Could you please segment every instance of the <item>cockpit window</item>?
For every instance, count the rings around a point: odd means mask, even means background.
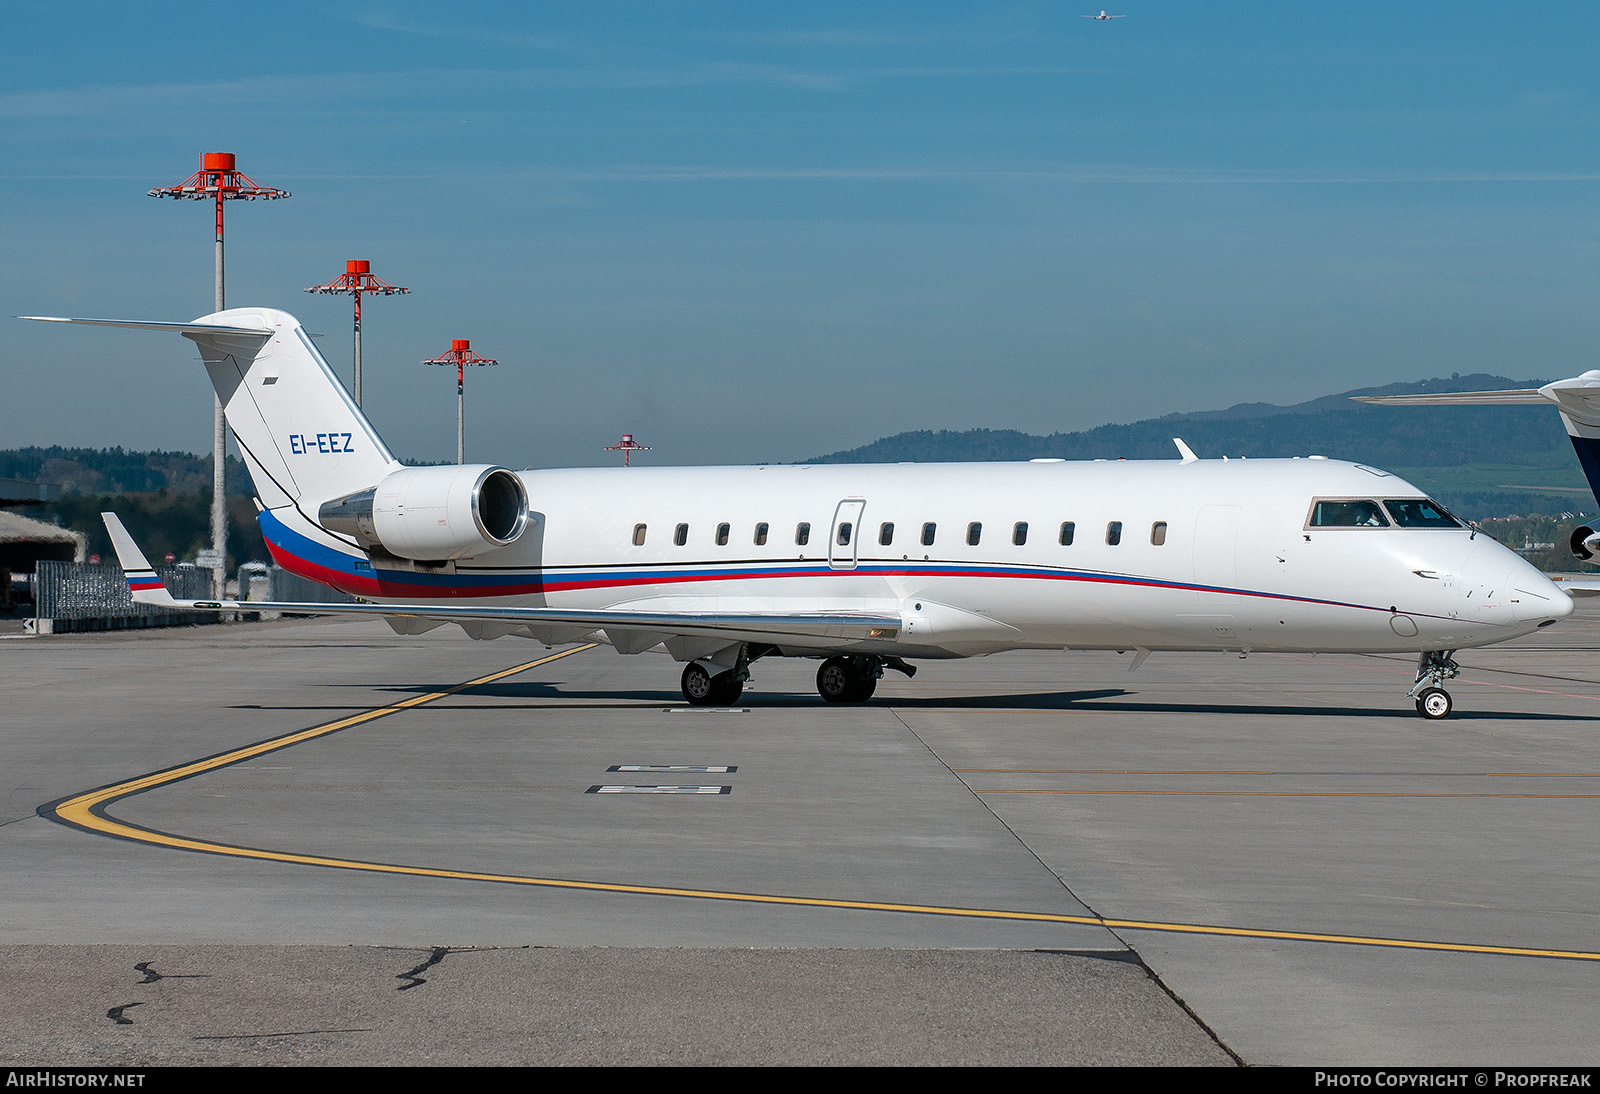
[[[1385,499],[1384,504],[1397,526],[1403,528],[1460,528],[1459,522],[1440,506],[1425,497],[1405,499]]]
[[[1309,523],[1309,527],[1388,527],[1390,523],[1379,504],[1372,500],[1319,500],[1314,503]]]

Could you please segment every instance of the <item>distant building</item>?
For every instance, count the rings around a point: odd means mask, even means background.
[[[39,560],[83,562],[86,556],[86,538],[83,534],[0,509],[0,611],[11,608],[13,575],[34,574]],[[0,505],[34,504],[59,498],[60,488],[53,485],[0,479]]]

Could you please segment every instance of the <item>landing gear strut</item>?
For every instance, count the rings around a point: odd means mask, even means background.
[[[1408,694],[1415,699],[1417,713],[1426,719],[1435,720],[1447,717],[1453,709],[1453,699],[1440,685],[1446,680],[1456,677],[1460,670],[1452,655],[1454,651],[1424,651],[1419,657],[1416,681]]]

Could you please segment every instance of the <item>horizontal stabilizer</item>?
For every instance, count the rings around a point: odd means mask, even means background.
[[[20,316],[20,319],[38,321],[116,327],[167,332],[269,336],[275,332],[267,329],[200,323],[177,323],[153,321],[113,320],[70,317]]]

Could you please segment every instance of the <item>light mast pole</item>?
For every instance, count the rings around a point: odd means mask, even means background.
[[[458,430],[457,465],[464,464],[464,369],[466,365],[492,366],[498,364],[496,360],[485,358],[472,351],[469,339],[453,339],[450,351],[436,358],[425,360],[422,364],[455,365],[458,379],[458,413],[457,418]]]
[[[228,200],[270,200],[291,197],[288,191],[259,185],[236,169],[236,156],[232,153],[202,153],[200,171],[180,184],[148,190],[149,196],[197,200],[215,200],[215,248],[214,311],[225,311],[224,202]],[[225,420],[220,395],[214,395],[213,440],[213,494],[211,511],[213,563],[213,595],[218,599],[225,598],[227,525],[225,496]]]

